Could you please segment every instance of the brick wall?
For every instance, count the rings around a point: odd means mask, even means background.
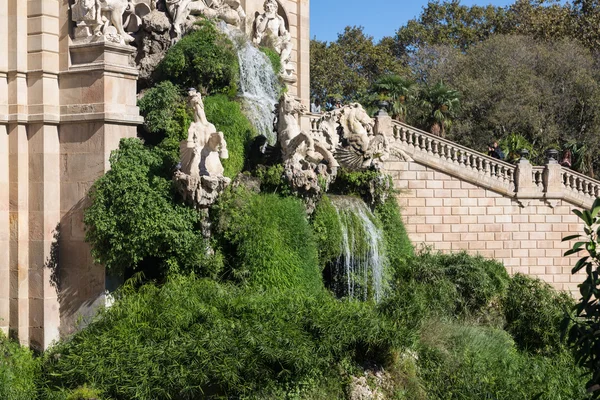
[[[435,250],[447,252],[464,250],[472,254],[479,254],[502,261],[510,274],[521,273],[539,277],[560,290],[570,291],[575,295],[582,276],[571,276],[571,269],[577,259],[577,256],[566,258],[561,255],[573,244],[561,241],[563,237],[581,232],[583,226],[571,211],[575,207],[564,200],[545,200],[541,199],[519,200],[483,188],[427,166],[413,162],[388,162],[386,168],[394,179],[395,187],[401,191],[398,201],[402,208],[403,216],[410,238],[417,247],[425,245]]]

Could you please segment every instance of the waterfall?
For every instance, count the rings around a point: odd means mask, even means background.
[[[367,206],[361,199],[347,196],[330,196],[333,205],[336,209],[341,230],[342,241],[339,256],[332,270],[334,276],[333,283],[335,292],[356,299],[367,300],[371,298],[378,302],[383,296],[385,267],[387,262],[384,251],[382,230],[375,223],[375,217]]]
[[[240,67],[240,96],[242,100],[244,112],[256,130],[258,134],[266,136],[270,144],[274,145],[277,139],[273,127],[275,105],[278,101],[281,88],[279,81],[267,56],[249,41],[245,34],[222,23],[219,27],[232,41],[236,45]]]

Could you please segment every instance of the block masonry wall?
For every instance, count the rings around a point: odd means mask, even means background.
[[[571,276],[571,270],[578,257],[563,257],[564,252],[572,246],[573,242],[562,242],[563,237],[582,233],[582,225],[572,211],[576,206],[564,200],[545,201],[541,199],[519,200],[479,186],[433,168],[414,162],[396,162],[386,163],[386,170],[391,174],[395,187],[401,191],[397,198],[409,237],[417,248],[428,247],[436,251],[449,252],[463,251],[498,260],[504,264],[510,274],[521,273],[541,278],[559,290],[571,292],[574,296],[578,295],[577,285],[582,281],[582,276]]]

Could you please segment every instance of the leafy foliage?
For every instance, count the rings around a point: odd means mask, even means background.
[[[585,141],[592,149],[600,149],[600,143],[595,133],[600,129],[600,112],[592,105],[597,103],[600,93],[597,70],[590,53],[575,42],[567,40],[550,43],[541,43],[529,38],[520,36],[495,36],[481,44],[473,47],[465,54],[435,48],[431,57],[435,58],[435,53],[444,53],[437,64],[428,62],[420,67],[429,81],[443,81],[462,93],[461,108],[456,116],[450,137],[464,145],[484,150],[493,137],[503,139],[513,132],[521,135],[542,153],[546,148],[562,145],[571,140],[578,142]]]
[[[111,170],[96,182],[91,193],[91,206],[85,211],[84,221],[87,227],[86,240],[92,244],[92,254],[96,261],[105,265],[108,270],[119,273],[128,270],[151,270],[154,277],[159,270],[163,275],[169,272],[196,271],[205,274],[215,273],[207,267],[205,254],[206,244],[201,234],[199,214],[176,200],[172,189],[170,177],[163,169],[164,162],[160,155],[145,146],[137,139],[123,139],[119,148],[110,156]]]
[[[574,303],[573,299],[565,292],[556,292],[546,283],[538,279],[531,278],[521,274],[517,274],[511,279],[506,296],[503,298],[502,305],[506,322],[506,329],[513,337],[519,349],[533,353],[548,355],[562,351],[564,343],[562,336],[561,323],[565,316],[572,307]]]
[[[221,161],[225,170],[224,175],[233,179],[243,170],[249,146],[252,139],[256,135],[254,129],[244,114],[242,113],[240,104],[227,98],[225,95],[216,95],[204,98],[205,112],[208,120],[215,125],[218,130],[223,132],[226,140],[229,154],[229,158]]]
[[[300,200],[291,197],[283,198],[273,194],[254,194],[240,187],[229,191],[223,194],[215,211],[215,232],[220,238],[225,254],[229,256],[228,267],[232,278],[242,283],[271,290],[286,289],[304,290],[312,293],[320,291],[323,287],[318,266],[318,254],[313,234],[307,219],[304,207]]]
[[[393,195],[394,191],[390,176],[382,173],[382,172],[374,169],[363,171],[354,171],[343,168],[339,168],[335,181],[330,185],[330,192],[335,194],[348,195],[352,195],[360,197],[368,204],[373,205],[378,204]]]
[[[10,340],[0,331],[0,398],[10,400],[30,400],[36,398],[36,381],[39,371],[39,362],[33,356],[31,351]]]
[[[417,87],[415,82],[408,79],[403,78],[398,75],[385,75],[377,80],[373,85],[371,89],[380,94],[386,100],[391,100],[391,113],[393,117],[400,121],[405,122],[408,111],[408,103],[415,101],[417,93],[416,91]]]
[[[375,207],[375,215],[381,222],[385,242],[386,256],[391,267],[397,269],[404,265],[409,258],[414,255],[413,247],[405,228],[402,219],[401,212],[395,197],[392,196],[383,203],[379,204]]]
[[[239,64],[233,43],[223,34],[217,31],[214,23],[207,21],[202,21],[197,24],[197,29],[185,36],[174,46],[170,49],[157,67],[157,82],[168,80],[184,88],[194,87],[208,94],[224,93],[233,98],[237,93],[237,83],[239,75]]]
[[[421,378],[430,399],[445,399],[450,398],[479,400],[480,399],[532,399],[565,400],[588,398],[579,381],[581,370],[574,366],[572,357],[566,353],[550,358],[518,352],[509,334],[499,329],[464,325],[434,323],[426,326],[422,333],[418,356],[418,363]]]
[[[600,398],[600,338],[597,333],[600,329],[600,287],[599,283],[600,263],[600,256],[598,252],[600,240],[600,199],[599,197],[588,211],[572,210],[583,222],[585,235],[576,235],[567,237],[562,240],[564,241],[577,239],[572,248],[563,254],[567,256],[583,252],[584,256],[579,259],[573,268],[572,273],[575,274],[584,270],[586,278],[579,286],[581,297],[575,307],[576,315],[573,324],[568,333],[568,341],[573,347],[578,365],[585,368],[591,376],[587,384],[588,390],[594,393],[594,398]],[[569,319],[565,319],[565,324],[569,323]]]
[[[86,382],[94,382],[109,398],[120,399],[221,398],[246,396],[254,398],[273,398],[270,394],[278,388],[295,388],[304,383],[318,380],[342,362],[357,363],[367,358],[382,363],[392,350],[404,342],[391,325],[379,317],[371,305],[355,302],[338,302],[327,295],[309,296],[294,289],[279,291],[256,291],[194,278],[175,278],[159,288],[148,284],[135,293],[129,293],[103,312],[101,318],[66,342],[54,347],[44,358],[44,376],[50,388],[74,388]]]
[[[329,197],[325,194],[318,204],[312,218],[312,225],[317,245],[319,256],[319,264],[323,267],[329,262],[333,261],[340,255],[342,246],[342,228],[340,224],[339,216]]]

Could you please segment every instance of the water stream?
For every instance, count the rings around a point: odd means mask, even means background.
[[[223,23],[220,28],[232,41],[236,45],[240,67],[240,96],[242,100],[244,113],[249,119],[259,135],[264,135],[271,145],[275,144],[277,138],[273,128],[274,114],[274,109],[281,91],[279,80],[268,57],[249,41],[245,34],[236,29],[232,29]]]
[[[330,196],[332,203],[336,209],[341,228],[342,238],[341,252],[331,272],[336,276],[332,279],[334,292],[340,295],[362,300],[374,299],[376,301],[382,300],[384,289],[384,279],[386,260],[383,243],[383,232],[375,223],[375,218],[371,211],[361,199],[347,196]]]

